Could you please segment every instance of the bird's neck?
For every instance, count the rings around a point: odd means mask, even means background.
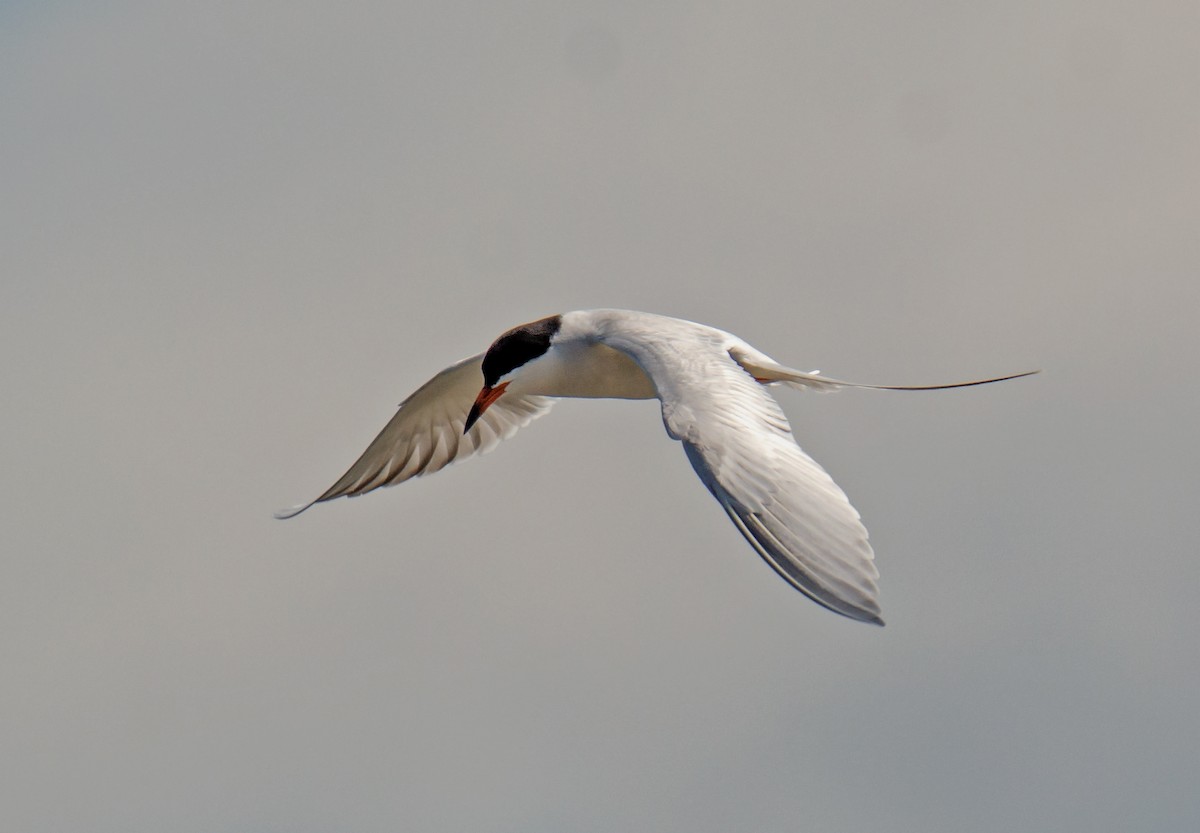
[[[593,341],[580,340],[556,344],[545,354],[522,368],[512,381],[512,390],[523,394],[576,398],[650,399],[657,395],[655,387],[649,378],[635,362],[622,352]]]

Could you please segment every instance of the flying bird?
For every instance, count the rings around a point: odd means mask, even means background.
[[[786,416],[766,388],[779,384],[823,392],[848,387],[894,390],[931,390],[978,385],[1030,375],[1036,371],[961,383],[921,386],[862,385],[788,368],[728,332],[685,320],[637,311],[598,309],[549,316],[505,331],[485,352],[462,360],[441,371],[402,402],[396,414],[339,481],[313,501],[276,514],[289,519],[320,502],[357,495],[437,471],[451,463],[488,450],[548,410],[556,398],[659,399],[666,434],[681,443],[694,470],[756,552],[791,585],[821,605],[850,618],[882,625],[873,552],[858,512],[828,474],[796,444]]]

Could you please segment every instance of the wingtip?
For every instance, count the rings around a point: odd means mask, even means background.
[[[295,517],[311,507],[314,503],[307,503],[298,505],[285,509],[274,512],[273,517],[278,520],[286,520]]]
[[[860,622],[871,625],[881,627],[885,627],[885,622],[877,611],[877,606],[874,610],[858,608],[850,611],[842,610],[834,608],[836,612]]]

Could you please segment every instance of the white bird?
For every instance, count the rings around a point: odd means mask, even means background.
[[[1038,371],[956,384],[905,387],[855,384],[784,367],[731,333],[689,321],[636,311],[598,309],[550,316],[506,331],[486,351],[453,364],[416,390],[347,472],[316,500],[276,514],[280,519],[293,517],[319,502],[361,494],[436,471],[453,462],[488,450],[549,409],[555,397],[659,399],[667,435],[682,443],[692,467],[757,553],[794,587],[828,609],[855,619],[882,625],[872,548],[859,514],[827,473],[796,444],[786,417],[765,387],[779,383],[821,391],[850,387],[898,390],[930,390],[977,385],[1025,376]]]

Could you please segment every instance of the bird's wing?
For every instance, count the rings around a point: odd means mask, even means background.
[[[671,436],[681,441],[698,475],[761,557],[793,586],[827,608],[854,619],[881,624],[876,569],[866,530],[858,513],[829,475],[796,444],[784,413],[768,392],[723,349],[707,345],[683,351],[628,350],[657,385],[663,404],[664,421]],[[701,362],[695,357],[702,348],[706,355]]]
[[[275,514],[280,519],[293,517],[315,504],[344,496],[357,496],[380,487],[394,485],[413,477],[436,472],[451,463],[478,453],[485,453],[550,408],[553,400],[547,397],[509,394],[496,400],[464,436],[463,429],[467,415],[484,382],[481,367],[483,353],[463,360],[440,372],[401,403],[398,411],[347,472],[324,493],[313,501]]]

